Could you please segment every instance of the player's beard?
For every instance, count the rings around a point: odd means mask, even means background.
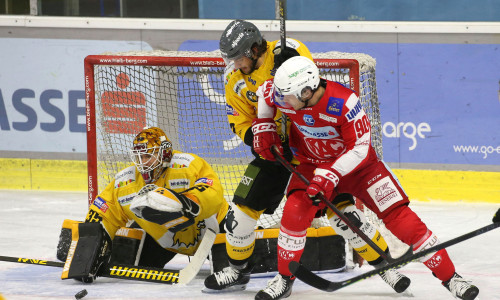
[[[249,75],[256,69],[257,59],[253,59],[252,57],[252,65],[250,67],[250,71],[248,72],[244,72],[243,69],[240,68],[241,73],[243,73],[245,75]]]

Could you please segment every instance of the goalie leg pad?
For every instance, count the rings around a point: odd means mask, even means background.
[[[102,272],[102,267],[109,262],[111,251],[111,240],[109,236],[105,231],[101,223],[79,223],[72,226],[72,241],[68,253],[61,278],[64,279],[73,278],[81,280],[85,282],[91,282]]]
[[[118,229],[112,242],[113,247],[112,248],[113,250],[111,256],[110,262],[113,264],[117,264],[132,265],[137,266],[142,253],[144,242],[146,238],[146,234],[144,230],[139,228],[140,229],[132,228],[122,227]]]

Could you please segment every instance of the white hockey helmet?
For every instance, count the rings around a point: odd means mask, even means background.
[[[298,100],[304,102],[302,95],[305,90],[309,89],[313,91],[317,89],[320,83],[319,70],[313,61],[306,57],[302,56],[295,56],[285,61],[277,70],[274,79],[274,100],[279,105],[285,107],[290,107],[283,99],[285,95],[292,95],[296,96]]]

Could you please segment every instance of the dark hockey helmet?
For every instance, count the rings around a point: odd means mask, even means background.
[[[169,140],[163,130],[157,127],[146,127],[133,139],[133,146],[130,152],[130,157],[143,177],[146,183],[151,183],[156,181],[160,176],[171,160],[173,155],[172,143]]]
[[[220,49],[222,56],[225,60],[235,60],[243,56],[250,58],[252,57],[251,47],[256,43],[260,45],[263,39],[259,30],[253,23],[239,19],[231,22],[226,28],[220,38]]]

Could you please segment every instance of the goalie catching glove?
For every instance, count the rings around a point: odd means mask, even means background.
[[[72,241],[68,253],[61,278],[66,279],[73,278],[81,281],[85,283],[92,283],[106,268],[111,256],[111,238],[100,223],[76,223],[72,225]]]
[[[181,193],[177,193],[172,190],[160,187],[151,184],[143,187],[138,194],[133,200],[130,207],[131,211],[138,217],[163,226],[172,232],[176,232],[194,224],[194,218],[200,214],[200,207],[197,199],[193,199],[187,195]]]
[[[280,153],[283,154],[283,149],[282,145],[281,140],[276,130],[277,127],[276,124],[272,118],[258,118],[253,120],[252,127],[252,131],[254,135],[253,144],[254,151],[260,155],[263,158],[267,160],[274,161],[276,160],[271,150],[272,145],[276,145]]]
[[[306,190],[306,192],[311,199],[314,205],[318,205],[321,201],[318,197],[318,194],[323,194],[325,198],[329,201],[332,195],[335,188],[339,182],[339,177],[335,173],[335,172],[328,168],[316,168],[314,172],[315,176],[314,176]]]

